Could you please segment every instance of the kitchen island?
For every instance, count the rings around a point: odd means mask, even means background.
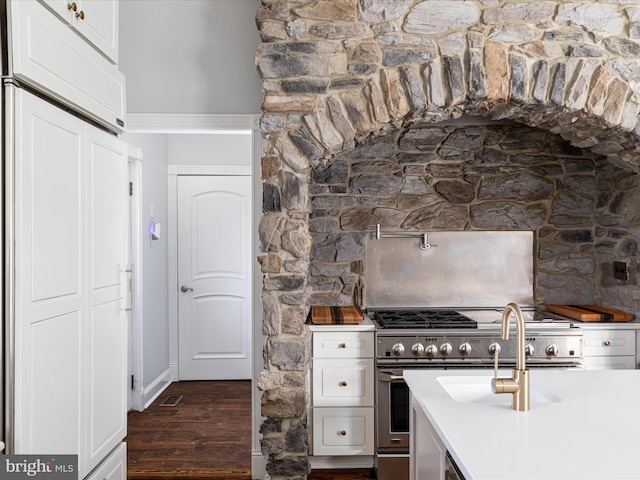
[[[414,480],[444,479],[445,454],[447,450],[465,480],[616,480],[640,478],[640,371],[531,370],[531,409],[525,413],[511,410],[511,394],[496,395],[490,392],[491,370],[404,370],[404,377],[411,392],[411,467]],[[499,371],[501,377],[510,376],[511,370]]]

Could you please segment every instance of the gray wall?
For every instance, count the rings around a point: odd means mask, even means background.
[[[120,3],[120,69],[127,78],[127,112],[132,113],[159,113],[208,114],[259,113],[262,99],[262,85],[254,65],[254,55],[260,39],[255,22],[255,14],[261,2],[257,0],[127,0]]]
[[[246,134],[170,134],[168,138],[168,148],[169,164],[176,165],[202,165],[235,166],[251,166],[252,154],[252,134],[248,130]]]

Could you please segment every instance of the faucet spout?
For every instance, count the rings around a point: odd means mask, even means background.
[[[492,381],[492,389],[495,394],[510,393],[513,395],[512,406],[513,410],[524,411],[529,410],[529,371],[526,367],[525,358],[525,324],[521,309],[516,303],[509,303],[504,309],[502,317],[502,329],[501,334],[503,340],[508,340],[509,336],[509,331],[510,315],[513,313],[516,319],[516,339],[517,347],[516,366],[513,370],[513,374],[512,378],[498,378],[495,376]]]

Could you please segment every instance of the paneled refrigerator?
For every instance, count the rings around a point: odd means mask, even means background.
[[[125,438],[126,433],[127,341],[124,282],[127,266],[127,219],[128,171],[126,146],[118,137],[124,126],[124,80],[115,63],[113,52],[103,49],[84,33],[96,28],[80,22],[99,14],[105,15],[93,25],[117,28],[117,1],[2,0],[2,99],[3,301],[2,360],[3,366],[2,423],[4,454],[78,455],[78,478],[126,478]],[[95,3],[101,4],[98,12],[89,11]]]

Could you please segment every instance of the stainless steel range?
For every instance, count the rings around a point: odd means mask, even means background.
[[[498,349],[501,368],[513,366],[516,360],[515,333],[506,341],[500,338],[501,311],[508,302],[516,302],[522,307],[525,319],[527,367],[582,368],[582,332],[563,317],[535,309],[533,299],[533,232],[434,232],[427,234],[395,234],[389,239],[378,228],[376,235],[366,239],[366,311],[376,325],[377,425],[376,435],[378,480],[401,480],[409,478],[409,392],[402,376],[404,370],[420,368],[492,368],[494,360],[494,352]]]

